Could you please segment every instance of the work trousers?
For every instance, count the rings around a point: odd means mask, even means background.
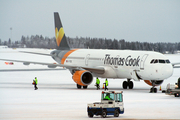
[[[34,89],[37,90],[38,88],[37,89],[37,84],[35,82],[34,86]]]

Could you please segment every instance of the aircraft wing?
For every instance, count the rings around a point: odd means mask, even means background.
[[[172,63],[173,68],[180,68],[180,63]]]
[[[32,63],[35,64],[48,65],[48,67],[55,67],[59,66],[60,67],[72,68],[78,70],[81,68],[89,71],[94,73],[103,74],[105,71],[106,70],[102,67],[89,67],[75,66],[66,65],[58,64],[43,63],[37,62],[24,61],[20,61],[14,60],[16,61],[12,60],[15,62],[23,62],[26,66],[26,62],[27,64],[30,63],[28,64]],[[18,52],[27,53],[40,55],[51,56],[53,57],[55,55],[40,53],[34,52],[20,51]],[[11,59],[10,61],[12,61]]]
[[[55,68],[51,69],[47,68],[48,69],[0,69],[0,72],[10,72],[23,71],[45,71],[58,70],[66,70],[63,68],[53,69]]]
[[[103,74],[105,71],[106,70],[102,67],[86,67],[80,66],[68,65],[58,64],[48,63],[38,62],[28,61],[16,60],[4,59],[0,59],[0,60],[4,61],[19,62],[23,63],[25,65],[33,64],[46,65],[50,68],[60,67],[64,67],[78,70],[83,69],[87,70],[94,73]],[[31,71],[29,70],[28,70],[26,71]],[[20,69],[19,71],[21,71]]]

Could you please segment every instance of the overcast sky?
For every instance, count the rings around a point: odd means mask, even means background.
[[[54,19],[53,12],[59,12],[63,26],[66,36],[73,37],[83,37],[117,39],[124,39],[127,41],[154,42],[180,42],[180,0],[63,0],[65,1],[59,0],[0,0],[0,38],[2,41],[7,40],[11,37],[11,32],[10,28],[12,27],[12,41],[21,40],[21,36],[42,35],[45,37],[49,37],[51,38],[55,36],[54,29]]]

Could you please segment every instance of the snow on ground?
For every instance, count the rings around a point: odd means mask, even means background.
[[[30,119],[37,120],[35,119],[50,120],[73,120],[83,120],[90,119],[87,115],[87,104],[100,101],[101,95],[101,90],[96,90],[94,85],[95,83],[95,77],[92,84],[86,90],[82,89],[80,90],[76,89],[76,85],[72,79],[71,73],[67,70],[56,70],[52,71],[36,71],[14,72],[0,72],[0,119],[15,119],[26,120]],[[133,90],[122,90],[122,84],[123,80],[117,79],[109,79],[109,90],[123,91],[125,112],[117,118],[112,117],[114,116],[109,116],[104,119],[180,119],[180,113],[179,115],[180,106],[179,102],[180,98],[175,98],[174,96],[170,96],[166,95],[159,90],[157,94],[149,93],[150,86],[144,83],[144,81],[136,82],[134,80],[134,88]],[[48,62],[52,63],[54,62],[52,58],[47,56],[43,56],[20,53],[16,52],[19,50],[23,50],[39,52],[50,53],[51,50],[33,49],[14,49],[16,50],[8,49],[5,50],[1,49],[0,52],[0,58],[13,59]],[[22,68],[26,69],[37,68],[46,68],[46,66],[34,65],[25,66],[20,63],[16,63],[13,65],[5,65],[4,61],[0,61],[0,69],[13,69]],[[167,84],[170,83],[174,84],[180,76],[180,69],[176,68],[173,75],[162,83],[162,89],[165,89]],[[167,55],[171,62],[180,62],[180,55]],[[39,88],[36,92],[33,87],[32,82],[35,76],[38,78],[38,86]],[[102,119],[100,116],[95,116],[93,119],[97,120]],[[105,80],[100,78],[101,82],[101,87]],[[159,89],[159,85],[157,88]]]

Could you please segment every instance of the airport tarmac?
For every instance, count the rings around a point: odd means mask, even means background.
[[[72,79],[72,76],[68,70],[52,70],[50,71],[22,71],[12,72],[8,71],[4,72],[0,72],[0,119],[4,120],[8,119],[29,120],[27,119],[40,120],[38,119],[47,120],[57,120],[83,120],[90,119],[87,114],[87,104],[100,101],[102,89],[101,90],[96,90],[95,85],[95,77],[92,84],[88,86],[88,89],[76,89],[76,85]],[[130,90],[123,90],[122,87],[123,79],[109,79],[109,90],[119,91],[123,91],[124,103],[125,112],[117,118],[110,116],[106,118],[102,118],[99,116],[95,116],[91,119],[99,120],[100,119],[162,119],[180,119],[180,113],[179,115],[180,106],[179,102],[180,98],[175,97],[166,95],[160,91],[157,93],[149,93],[150,87],[143,81],[137,82],[133,81],[134,83],[134,89]],[[40,60],[48,62],[54,62],[51,57],[47,57],[14,52],[13,50],[0,50],[0,58],[18,59],[19,58],[25,60],[33,61]],[[4,61],[0,61],[0,69],[34,69],[36,68],[41,69],[46,69],[46,66],[34,65],[25,66],[20,63],[14,63],[14,65],[5,65]],[[165,90],[167,83],[175,83],[180,76],[180,69],[174,69],[174,73],[171,77],[164,81],[161,87]],[[176,62],[180,61],[180,55],[168,55],[171,62]],[[33,78],[38,77],[38,90],[34,90],[32,83]],[[104,83],[105,79],[100,79],[100,84],[102,88],[102,83]],[[157,88],[159,89],[159,85]]]

